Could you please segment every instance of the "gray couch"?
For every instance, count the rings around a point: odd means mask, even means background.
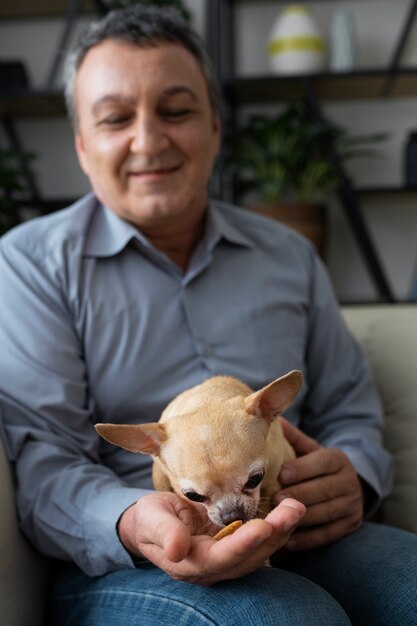
[[[343,308],[343,313],[348,324],[363,346],[374,374],[374,378],[382,398],[386,419],[386,430],[385,439],[386,447],[394,454],[396,465],[396,476],[393,494],[383,504],[379,517],[382,522],[417,532],[417,324],[417,305],[376,305]],[[12,480],[0,441],[0,622],[6,626],[37,626],[42,623],[43,608],[48,576],[48,562],[31,549],[18,531],[14,503]]]

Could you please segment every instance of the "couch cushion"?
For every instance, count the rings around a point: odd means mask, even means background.
[[[15,507],[13,487],[7,460],[5,456],[2,441],[0,436],[0,573],[0,622],[9,626],[39,626],[42,622],[43,610],[45,602],[45,594],[47,578],[47,571],[46,562],[38,556],[25,540],[18,529]]]
[[[351,329],[362,344],[373,372],[375,381],[383,403],[386,423],[384,440],[386,448],[393,454],[395,462],[395,481],[393,493],[384,502],[381,509],[381,522],[417,532],[417,351],[417,305],[392,305],[390,306],[361,306],[343,309],[343,313]]]

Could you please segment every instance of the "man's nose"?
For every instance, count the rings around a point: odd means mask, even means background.
[[[160,153],[169,146],[169,138],[163,126],[158,120],[151,116],[140,116],[137,121],[134,127],[134,132],[131,144],[131,150],[142,154],[153,155]]]

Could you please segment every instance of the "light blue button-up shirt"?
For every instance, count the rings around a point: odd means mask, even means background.
[[[151,488],[149,457],[124,451],[101,440],[93,430],[93,422],[156,422],[166,404],[178,393],[217,373],[235,376],[257,389],[292,369],[303,370],[304,387],[286,417],[324,445],[340,447],[348,454],[361,477],[367,481],[379,498],[389,491],[392,479],[391,457],[381,448],[381,409],[363,355],[342,321],[325,269],[305,240],[279,224],[230,205],[212,202],[208,211],[205,233],[185,273],[156,248],[134,227],[103,206],[91,194],[68,209],[21,225],[2,238],[0,257],[0,377],[1,411],[6,447],[17,475],[19,512],[23,531],[41,551],[58,558],[74,560],[88,574],[95,575],[134,565],[118,539],[115,528],[122,512]]]

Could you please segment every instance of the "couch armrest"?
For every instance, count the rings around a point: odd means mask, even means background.
[[[417,346],[417,304],[401,305],[362,305],[342,307],[342,313],[349,327],[363,347],[372,371],[383,405],[386,425],[384,437],[385,446],[393,455],[395,463],[395,479],[393,493],[382,503],[380,520],[385,523],[403,528],[417,533]]]
[[[2,441],[0,436],[0,582],[0,622],[9,626],[38,626],[42,623],[45,600],[45,595],[47,580],[47,561],[39,556],[29,545],[19,531],[15,507],[14,490],[9,467],[5,454]]]

